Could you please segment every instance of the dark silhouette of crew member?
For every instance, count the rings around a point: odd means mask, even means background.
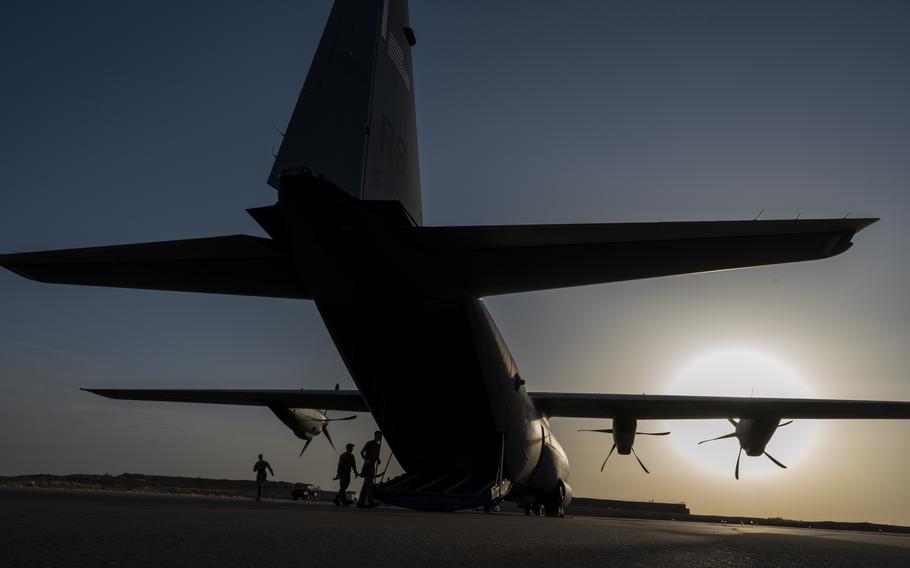
[[[349,505],[347,498],[346,491],[350,484],[351,480],[351,474],[357,477],[356,459],[352,452],[355,444],[349,443],[346,446],[346,451],[340,455],[338,463],[336,475],[333,479],[339,481],[339,490],[332,502],[337,506],[341,506],[348,507]]]
[[[262,454],[258,454],[258,460],[254,465],[252,470],[256,472],[257,494],[256,501],[260,501],[262,494],[262,489],[267,477],[266,471],[273,476],[275,475],[269,463],[264,460]]]
[[[360,474],[364,479],[357,505],[359,507],[374,507],[377,505],[372,496],[374,481],[380,460],[380,452],[382,432],[377,430],[374,434],[374,439],[367,442],[361,451],[361,455],[363,462]]]

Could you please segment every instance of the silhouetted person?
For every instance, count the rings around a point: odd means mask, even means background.
[[[257,494],[256,501],[260,501],[262,494],[262,489],[267,477],[266,471],[273,476],[275,475],[269,463],[263,460],[263,454],[258,454],[258,460],[254,465],[252,470],[256,472]]]
[[[360,475],[364,480],[360,495],[357,503],[358,507],[372,507],[376,505],[372,497],[374,480],[380,460],[380,452],[382,433],[377,430],[374,434],[374,439],[367,442],[361,451],[361,456],[363,460],[363,464]]]
[[[351,481],[351,474],[357,477],[356,459],[352,452],[355,444],[349,443],[346,446],[346,451],[340,455],[338,463],[336,475],[333,479],[339,481],[339,490],[333,501],[337,506],[349,506],[346,493]]]

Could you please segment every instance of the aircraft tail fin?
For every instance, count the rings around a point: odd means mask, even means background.
[[[416,42],[409,21],[407,0],[336,0],[333,7],[268,180],[269,184],[279,190],[283,173],[304,171],[326,179],[357,199],[401,202],[416,224],[422,223],[411,48]]]

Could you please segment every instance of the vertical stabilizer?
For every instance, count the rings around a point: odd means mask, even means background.
[[[416,42],[413,31],[410,27],[407,0],[385,0],[377,46],[368,145],[362,197],[369,200],[398,200],[418,224],[422,222],[413,71],[411,49]]]
[[[411,50],[416,40],[409,23],[407,0],[336,0],[333,7],[268,180],[269,184],[278,189],[281,172],[305,168],[322,176],[354,197],[367,200],[391,200],[400,202],[417,224],[422,222]]]

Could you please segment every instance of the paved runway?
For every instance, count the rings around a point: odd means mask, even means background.
[[[910,536],[812,530],[733,526],[698,523],[587,518],[548,519],[512,514],[454,513],[422,513],[393,509],[339,509],[329,505],[287,502],[256,502],[233,499],[107,494],[103,493],[0,489],[0,566],[262,566],[305,565],[319,568],[360,566],[414,568],[426,566],[470,566],[474,568],[509,565],[550,566],[632,566],[651,567],[734,566],[738,567],[799,566],[910,566]]]

